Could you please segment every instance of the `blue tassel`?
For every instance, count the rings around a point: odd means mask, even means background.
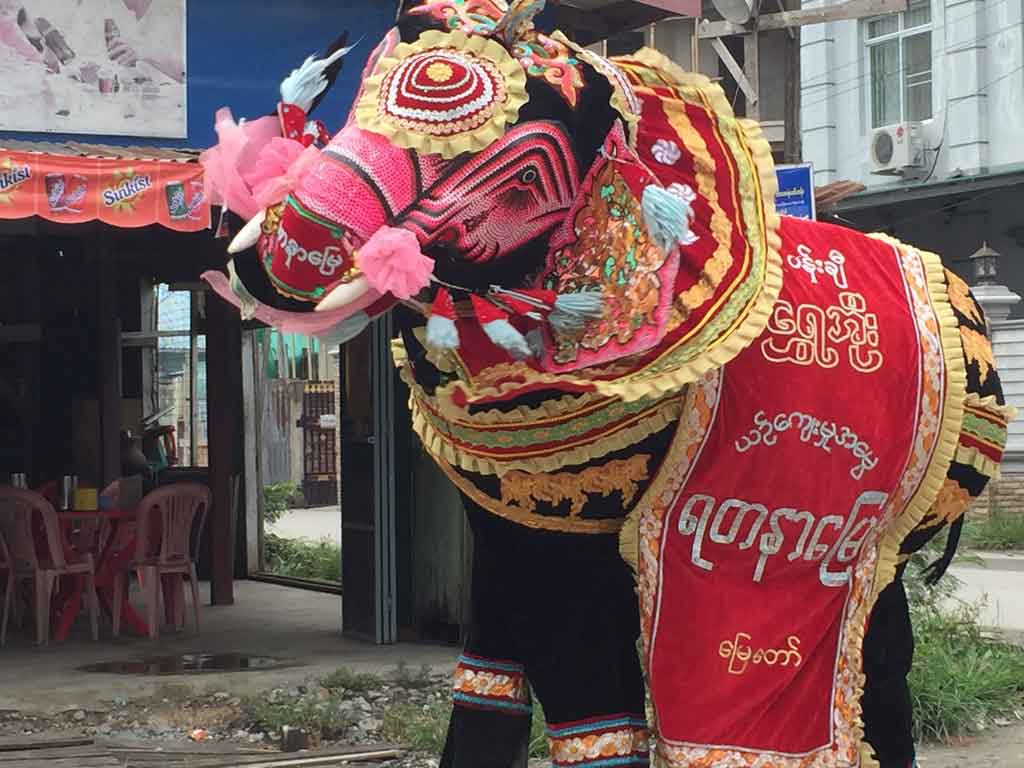
[[[642,200],[643,215],[649,234],[654,241],[665,253],[669,253],[678,245],[687,242],[689,234],[690,207],[684,200],[661,187],[656,185],[648,185],[644,190]]]

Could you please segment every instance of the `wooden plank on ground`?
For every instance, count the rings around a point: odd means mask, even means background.
[[[254,759],[250,757],[222,758],[217,762],[204,760],[195,768],[333,768],[350,764],[381,760],[395,759],[405,754],[402,750],[389,749],[331,754],[282,754],[266,759]],[[144,764],[132,762],[134,758],[128,757],[127,768],[144,768]],[[189,768],[196,764],[189,762]]]
[[[34,756],[9,759],[9,753],[5,753],[0,762],[6,768],[122,768],[124,762],[110,753],[99,753],[92,755],[72,755],[57,757],[44,757]]]
[[[58,739],[43,737],[21,736],[0,738],[0,753],[4,752],[65,747],[74,747],[93,745],[95,740],[89,737]]]

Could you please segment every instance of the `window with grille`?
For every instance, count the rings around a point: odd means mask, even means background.
[[[868,19],[864,23],[865,40],[867,51],[872,127],[876,128],[905,121],[922,121],[932,117],[932,24],[930,0],[911,0],[906,12]]]

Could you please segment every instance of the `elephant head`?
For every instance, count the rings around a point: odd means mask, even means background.
[[[642,106],[622,70],[557,33],[544,36],[533,27],[544,0],[424,0],[405,4],[396,24],[370,54],[348,122],[314,158],[305,157],[284,198],[250,220],[232,242],[231,286],[236,301],[275,325],[308,312],[317,316],[312,325],[344,341],[399,301],[412,304],[430,316],[427,341],[442,348],[459,346],[458,318],[471,316],[499,351],[517,359],[538,355],[549,369],[573,369],[649,350],[663,337],[673,311],[682,248],[692,243],[693,196],[688,186],[663,184],[634,149]],[[588,323],[613,349],[589,357],[551,354],[561,338],[577,338]],[[581,268],[573,253],[588,239],[603,263]]]

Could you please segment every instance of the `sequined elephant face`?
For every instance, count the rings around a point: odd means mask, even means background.
[[[531,18],[543,3],[507,3],[503,0],[429,0],[411,6],[368,59],[360,91],[347,123],[297,179],[286,199],[259,218],[258,270],[248,266],[237,269],[246,290],[262,302],[287,309],[358,310],[415,296],[433,280],[478,288],[495,283],[519,285],[543,268],[552,234],[566,219],[584,179],[619,116],[614,105],[615,83],[588,52],[581,52],[560,36],[546,36],[533,31]]]

